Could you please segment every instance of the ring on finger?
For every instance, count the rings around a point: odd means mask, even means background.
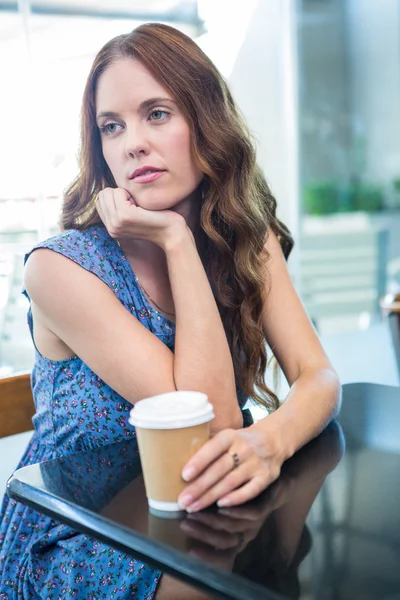
[[[231,457],[233,461],[233,464],[231,470],[234,470],[238,468],[240,464],[240,459],[237,453],[229,450],[227,452]]]

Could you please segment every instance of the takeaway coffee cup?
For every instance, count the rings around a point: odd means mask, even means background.
[[[182,509],[177,502],[178,497],[187,484],[181,477],[182,469],[186,463],[210,437],[210,422],[214,417],[213,408],[205,394],[192,391],[177,391],[156,396],[138,401],[130,412],[129,422],[135,426],[136,430],[147,498],[150,508],[159,511],[178,511]]]

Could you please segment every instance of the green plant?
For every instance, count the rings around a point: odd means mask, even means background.
[[[363,211],[368,212],[373,212],[382,210],[385,205],[383,192],[381,187],[373,183],[356,180],[349,183],[326,181],[310,181],[305,188],[303,196],[303,205],[306,213],[310,215],[324,215],[341,212]],[[398,180],[398,190],[400,193],[400,177]]]
[[[364,182],[357,182],[352,185],[352,204],[355,210],[370,212],[379,211],[384,208],[384,195],[382,190],[378,185]]]
[[[338,211],[339,205],[339,195],[337,185],[330,181],[314,181],[308,183],[305,188],[303,196],[303,205],[306,213],[312,215],[321,215],[330,214]]]
[[[396,177],[392,182],[393,190],[394,188],[395,192],[400,193],[400,177]]]

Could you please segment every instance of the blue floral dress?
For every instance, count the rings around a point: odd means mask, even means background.
[[[70,598],[89,600],[138,598],[147,600],[153,598],[162,572],[79,532],[5,496],[0,511],[0,600],[34,599],[55,600]],[[131,405],[104,382],[78,357],[59,361],[48,360],[35,349],[35,362],[32,372],[32,386],[36,412],[33,418],[34,434],[17,468],[86,450],[94,449],[123,440],[135,439],[135,429],[127,422]],[[32,251],[38,248],[48,248],[69,258],[101,279],[112,291],[125,308],[173,351],[176,325],[147,303],[125,254],[102,225],[94,225],[83,231],[69,230],[38,244]],[[28,319],[31,335],[33,331],[32,314],[29,309]],[[246,400],[239,395],[239,402],[242,407]]]

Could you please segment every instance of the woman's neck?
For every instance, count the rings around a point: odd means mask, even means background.
[[[185,218],[186,222],[188,226],[191,230],[197,242],[201,230],[200,225],[201,197],[201,192],[197,189],[188,197],[176,205],[172,210],[178,213]]]

